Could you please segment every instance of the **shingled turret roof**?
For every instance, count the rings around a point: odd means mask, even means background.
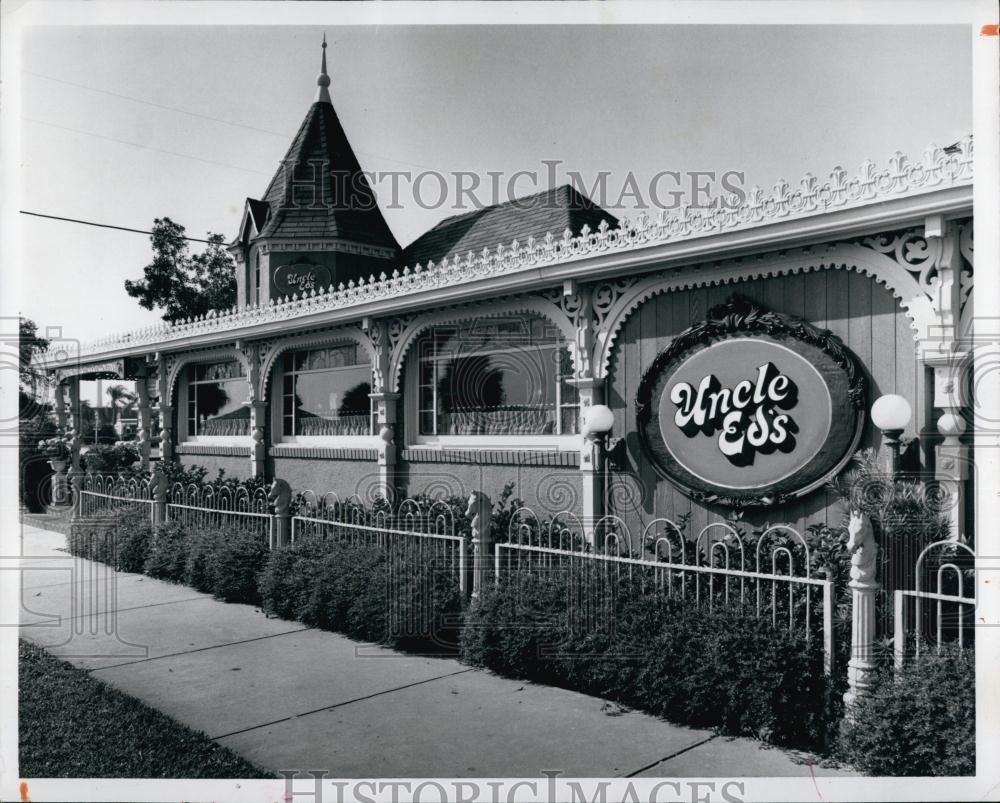
[[[500,244],[509,245],[516,239],[523,244],[530,236],[540,241],[548,232],[559,238],[567,228],[576,236],[585,224],[595,231],[604,219],[611,228],[617,224],[617,219],[570,185],[563,186],[493,206],[447,218],[419,237],[403,250],[403,261],[406,266],[425,265],[429,259],[439,263],[444,257],[464,256],[470,251],[477,255],[485,248],[494,249]]]
[[[398,252],[399,246],[378,207],[376,200],[333,107],[328,90],[330,80],[326,70],[326,44],[324,36],[322,67],[318,77],[316,98],[263,197],[268,209],[265,222],[256,219],[260,237],[298,239],[336,238],[356,243],[388,248]]]

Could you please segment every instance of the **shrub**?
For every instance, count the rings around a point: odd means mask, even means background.
[[[185,530],[179,522],[166,522],[156,526],[153,530],[148,554],[144,569],[145,573],[155,578],[180,582],[184,580],[187,557],[187,540]]]
[[[213,592],[212,562],[215,557],[216,548],[215,544],[219,536],[218,530],[206,529],[195,529],[188,532],[187,537],[187,554],[183,582],[199,591],[209,593]]]
[[[268,556],[268,545],[259,533],[240,528],[229,528],[215,533],[207,542],[210,546],[206,558],[208,579],[211,593],[217,597],[226,601],[256,604],[260,601],[257,578]]]
[[[116,561],[115,568],[121,571],[138,573],[143,572],[148,555],[153,532],[148,509],[144,506],[138,509],[127,509],[119,513],[116,517],[115,531],[116,535]]]
[[[948,648],[937,654],[931,652],[911,661],[894,674],[888,665],[879,672],[871,695],[855,704],[853,721],[845,721],[841,731],[839,745],[841,756],[859,770],[872,775],[907,776],[941,775],[945,776],[974,775],[976,771],[975,710],[975,664],[973,651]]]
[[[264,610],[269,614],[288,619],[300,619],[305,622],[304,614],[312,591],[313,575],[317,568],[319,559],[325,552],[325,545],[319,540],[308,539],[273,550],[257,580]]]
[[[257,578],[268,555],[267,545],[259,534],[242,529],[229,527],[221,529],[192,529],[187,534],[186,558],[183,581],[196,589],[213,595],[226,601],[256,604],[260,599],[257,584]]]
[[[627,587],[603,588],[603,596],[582,599],[580,580],[560,571],[547,576],[521,574],[486,592],[469,611],[462,637],[463,660],[514,677],[561,685],[608,698],[690,726],[718,728],[722,733],[754,736],[773,743],[813,748],[821,745],[828,727],[827,706],[829,688],[823,673],[822,639],[813,638],[810,643],[739,607],[719,604],[712,611],[654,592],[632,594]]]
[[[296,619],[313,626],[343,633],[355,638],[396,646],[455,648],[455,630],[461,609],[461,597],[455,576],[428,559],[403,555],[392,548],[307,538],[271,552],[259,580],[263,607],[270,613]]]

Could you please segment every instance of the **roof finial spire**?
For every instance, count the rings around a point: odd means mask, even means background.
[[[318,88],[314,102],[324,102],[332,105],[332,101],[328,89],[330,83],[330,79],[327,73],[326,51],[327,45],[324,31],[322,45],[322,53],[321,70],[316,80]]]

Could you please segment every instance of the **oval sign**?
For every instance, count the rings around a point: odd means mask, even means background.
[[[802,321],[763,310],[748,299],[737,296],[710,311],[708,319],[683,332],[658,356],[643,378],[636,399],[640,437],[645,452],[659,472],[687,493],[704,501],[741,506],[775,504],[816,489],[847,462],[857,445],[864,422],[864,379],[855,359],[833,334]]]
[[[314,290],[319,292],[331,284],[330,272],[325,266],[308,263],[297,263],[278,267],[275,271],[274,278],[276,288],[281,295],[308,294]]]

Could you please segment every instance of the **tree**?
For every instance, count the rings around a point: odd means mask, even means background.
[[[137,394],[128,390],[124,385],[118,384],[114,384],[106,389],[106,394],[110,398],[113,415],[112,426],[117,430],[120,414],[130,410],[137,400]]]
[[[19,318],[19,420],[20,495],[21,503],[36,512],[44,508],[47,477],[52,473],[47,461],[38,451],[38,442],[52,437],[56,434],[56,427],[51,415],[51,405],[39,399],[41,388],[47,384],[47,376],[33,364],[33,360],[45,354],[49,347],[49,341],[37,335],[37,326],[31,319]]]
[[[154,260],[144,268],[144,278],[137,281],[125,280],[126,293],[139,300],[140,306],[151,310],[158,308],[165,310],[161,318],[169,322],[232,308],[236,301],[236,281],[235,264],[224,246],[224,237],[220,234],[208,233],[208,245],[202,254],[190,255],[183,226],[166,217],[154,220],[151,238]]]
[[[48,349],[50,343],[47,339],[37,336],[37,323],[22,316],[19,320],[19,385],[21,408],[23,412],[26,405],[30,407],[37,405],[36,399],[39,387],[45,384],[47,379],[43,371],[39,370],[33,363],[35,357],[43,355]]]

